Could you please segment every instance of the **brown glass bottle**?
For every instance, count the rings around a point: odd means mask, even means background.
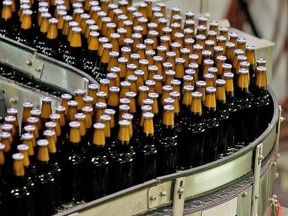
[[[40,25],[39,27],[40,27],[38,31],[34,40],[35,46],[38,51],[38,52],[42,53],[46,46],[46,38],[49,26],[49,19],[51,18],[51,14],[48,12],[41,12],[40,16],[38,17],[38,21]]]
[[[41,115],[41,120],[42,118],[43,125],[48,121],[50,121],[50,116],[52,113],[52,107],[51,102],[52,104],[52,98],[47,96],[42,98]]]
[[[70,130],[68,142],[68,150],[67,154],[64,159],[64,163],[62,175],[62,179],[63,197],[66,202],[72,201],[77,202],[82,200],[83,196],[83,178],[84,172],[83,174],[84,159],[81,150],[81,136],[79,128],[80,128],[80,123],[76,121],[73,121],[69,123]]]
[[[31,111],[33,107],[33,103],[29,102],[30,101],[26,101],[24,102],[23,103],[23,109],[21,128],[23,129],[24,127],[27,123],[27,118],[31,116],[30,110]]]
[[[178,148],[177,135],[175,132],[174,117],[174,106],[172,105],[165,105],[163,108],[162,127],[161,134],[160,134],[157,146],[158,151],[157,172],[157,176],[160,176],[170,174],[175,172],[176,171],[177,149]]]
[[[258,138],[265,130],[270,122],[272,118],[271,113],[273,113],[271,99],[267,90],[267,83],[266,70],[267,70],[265,66],[257,66],[256,70],[256,74],[254,84],[253,93],[252,91],[253,97],[252,107],[254,114],[253,114],[255,121],[251,124],[255,127],[251,130],[254,131],[254,139]]]
[[[24,155],[20,153],[16,153],[12,155],[13,162],[12,175],[11,180],[9,184],[9,191],[7,199],[7,207],[9,210],[8,214],[9,216],[20,215],[26,216],[35,215],[34,212],[34,205],[37,203],[34,203],[34,198],[30,192],[29,189],[30,188],[26,180],[25,171],[23,163]]]
[[[236,131],[236,144],[243,147],[244,146],[248,145],[252,140],[253,142],[253,135],[251,127],[251,119],[253,119],[252,113],[253,113],[251,108],[252,106],[252,96],[249,90],[249,83],[248,79],[249,71],[248,69],[240,68],[239,72],[239,76],[237,81],[237,85],[235,95],[237,99],[236,101],[237,107]]]
[[[223,155],[228,152],[228,139],[229,133],[228,135],[229,130],[228,127],[230,126],[229,123],[229,110],[227,106],[226,91],[225,92],[226,81],[221,79],[217,79],[216,82],[216,98],[217,110],[219,122],[219,136],[220,138],[218,144],[218,154]]]
[[[112,157],[109,168],[109,179],[108,186],[109,194],[132,186],[134,181],[134,177],[133,173],[134,167],[134,153],[133,149],[130,145],[130,139],[129,126],[130,124],[128,120],[120,120],[119,125],[118,136],[115,144],[116,152]],[[123,173],[127,173],[124,176]]]
[[[71,39],[69,45],[69,52],[67,56],[63,59],[66,64],[73,66],[77,68],[81,68],[81,62],[82,56],[81,58],[82,45],[81,32],[81,28],[79,27],[72,27],[71,31],[72,31]]]
[[[31,35],[33,35],[32,22],[32,17],[31,19],[32,11],[29,9],[25,9],[23,12],[23,17],[21,23],[21,27],[19,35],[16,36],[15,39],[17,41],[31,47],[34,47],[34,44],[32,43],[32,39]]]
[[[217,159],[218,150],[219,132],[219,121],[217,117],[216,104],[216,88],[214,87],[207,87],[206,90],[206,98],[204,102],[203,115],[204,113],[206,131],[205,134],[205,140],[203,154],[203,159],[204,163],[211,162]]]
[[[86,191],[85,198],[87,201],[91,201],[95,199],[100,198],[107,195],[108,185],[108,171],[109,163],[107,155],[108,152],[106,146],[105,148],[106,143],[105,134],[105,125],[102,123],[96,123],[93,125],[94,129],[93,140],[91,144],[91,149],[89,158],[87,158],[87,164],[86,177],[87,175],[86,184]]]
[[[45,55],[53,58],[58,60],[62,60],[62,57],[59,52],[58,45],[59,47],[58,31],[57,27],[58,21],[58,19],[54,18],[50,18],[49,21],[49,25],[46,37],[46,45],[42,52]]]
[[[143,115],[144,118],[143,129],[139,138],[139,148],[137,152],[137,156],[135,162],[135,183],[140,183],[156,178],[157,170],[157,149],[155,143],[154,129],[154,125],[153,120],[154,114],[150,112],[145,112]]]
[[[203,113],[202,106],[202,93],[198,92],[192,92],[192,102],[190,107],[189,116],[187,117],[185,123],[183,120],[183,128],[179,136],[178,142],[179,144],[178,150],[179,150],[177,165],[178,169],[187,169],[198,166],[203,164],[203,151],[205,139],[205,126]]]
[[[54,213],[56,208],[55,203],[54,189],[55,180],[50,172],[49,167],[49,161],[48,140],[44,139],[39,139],[37,142],[37,148],[38,146],[37,155],[36,169],[35,186],[35,209],[36,215],[50,215]]]
[[[7,203],[8,187],[8,168],[6,163],[6,159],[4,153],[5,144],[1,143],[0,144],[0,214],[3,215],[8,215]]]
[[[3,36],[11,37],[12,31],[9,29],[13,23],[12,16],[12,8],[11,10],[12,5],[12,1],[8,0],[9,1],[5,0],[2,4],[3,4],[1,8],[2,9],[1,11],[0,28],[0,34]]]

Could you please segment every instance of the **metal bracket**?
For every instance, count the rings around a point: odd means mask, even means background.
[[[272,198],[269,198],[269,207],[271,212],[270,214],[274,216],[278,216],[278,209],[279,205],[278,200],[276,195],[273,195]]]
[[[154,187],[149,188],[148,193],[148,208],[150,209],[155,208],[161,205],[166,204],[171,202],[171,189],[172,185],[170,181],[168,182],[162,183],[157,185]]]
[[[185,192],[185,178],[180,178],[176,179],[174,187],[173,202],[173,215],[182,215],[184,214],[184,210]]]
[[[258,202],[260,194],[260,177],[262,160],[264,159],[264,156],[262,155],[263,143],[261,143],[256,146],[256,148],[254,166],[254,176],[253,180],[254,180],[253,184],[252,201],[252,209],[251,216],[258,216]]]
[[[32,55],[30,59],[26,61],[26,65],[29,66],[28,69],[31,75],[33,75],[35,78],[40,79],[43,71],[44,65],[44,64],[41,60],[37,59],[35,55]]]

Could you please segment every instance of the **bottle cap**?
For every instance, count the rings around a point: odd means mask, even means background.
[[[93,108],[88,106],[84,106],[83,108],[82,106],[82,112],[87,113],[92,113],[93,112]]]
[[[127,79],[129,83],[130,82],[131,83],[132,82],[136,82],[137,80],[137,76],[133,75],[128,75]]]
[[[192,93],[192,97],[197,98],[202,98],[202,93],[197,91],[193,92]]]
[[[185,85],[184,87],[184,91],[192,92],[194,90],[194,86],[190,85]]]
[[[144,115],[142,116],[146,119],[149,118],[153,118],[154,116],[155,115],[151,112],[146,112],[142,114]]]
[[[40,146],[48,146],[49,143],[47,139],[40,139],[38,140],[37,141],[37,145]]]
[[[166,75],[169,76],[174,76],[176,72],[174,70],[170,70],[170,69],[166,71]]]
[[[55,111],[64,112],[66,108],[63,106],[59,105],[55,107]]]
[[[112,93],[119,93],[120,89],[120,88],[116,86],[113,86],[109,87],[109,92]]]
[[[216,92],[216,88],[214,87],[207,87],[206,90],[207,93],[215,93]]]
[[[18,113],[18,110],[15,108],[8,108],[7,110],[7,114],[13,114],[11,115],[16,114]]]
[[[45,125],[46,128],[55,128],[56,127],[56,123],[54,122],[48,121],[50,122],[46,122]]]
[[[67,103],[69,107],[77,107],[78,106],[78,102],[73,100],[69,100],[71,101],[67,101],[69,102]]]
[[[115,114],[117,112],[113,109],[105,109],[104,113],[110,115],[110,116]]]
[[[206,86],[206,82],[202,80],[198,80],[196,83],[196,86],[201,87],[205,87]]]
[[[224,86],[226,83],[226,81],[222,79],[217,79],[216,81],[216,85],[220,86]]]
[[[43,96],[45,97],[42,97],[42,102],[47,102],[48,103],[52,102],[52,98],[47,96]]]
[[[26,140],[34,138],[32,137],[34,136],[30,133],[24,133],[21,135],[21,139]]]
[[[80,127],[80,123],[77,121],[72,121],[69,123],[69,127],[72,128],[79,128]]]
[[[153,100],[149,98],[147,98],[143,100],[143,104],[146,105],[152,105],[153,104]]]
[[[124,113],[122,116],[123,119],[126,120],[132,121],[131,120],[133,119],[133,115],[129,113]]]
[[[23,107],[26,108],[32,108],[33,107],[33,103],[28,101],[24,101],[26,102],[23,102]]]
[[[193,76],[187,74],[183,76],[183,80],[186,81],[193,81]],[[185,72],[186,74],[186,69]]]
[[[51,120],[55,120],[60,119],[60,114],[54,113],[56,114],[52,113],[54,114],[50,114],[50,116],[49,116]]]
[[[149,63],[150,62],[146,59],[140,59],[139,62],[140,65],[148,65]]]
[[[135,70],[134,74],[137,76],[143,76],[144,75],[144,71],[142,70]]]
[[[95,104],[96,108],[101,109],[103,109],[107,107],[107,104],[103,102],[98,102]]]
[[[150,105],[142,105],[141,108],[141,110],[145,112],[150,111],[152,110],[152,106]]]
[[[12,124],[4,124],[1,126],[2,130],[8,131],[12,130],[13,127]]]
[[[155,99],[156,99],[160,96],[159,95],[158,93],[150,92],[152,93],[148,93],[148,98]]]
[[[42,112],[41,111],[40,109],[32,109],[30,112],[31,115],[34,116],[40,116]]]
[[[230,69],[231,70],[232,69],[232,65],[228,63],[224,63],[223,65],[222,63],[222,68],[226,69]]]
[[[120,86],[124,88],[130,88],[131,84],[130,82],[126,81],[121,81]],[[119,90],[120,92],[120,89]]]
[[[75,116],[76,119],[79,120],[84,120],[86,116],[84,113],[76,113]]]
[[[136,97],[137,94],[134,92],[127,92],[126,91],[125,96],[129,98],[133,98]]]
[[[177,79],[173,79],[172,81],[171,79],[171,86],[180,86],[181,85],[181,81]]]
[[[10,132],[6,132],[2,131],[0,134],[0,137],[6,139],[4,138],[8,138],[12,135],[11,134]]]
[[[51,137],[55,135],[55,131],[51,130],[45,130],[43,133],[43,135],[47,137]]]
[[[181,54],[190,54],[190,49],[188,48],[181,48],[180,51]]]
[[[212,74],[216,74],[218,71],[217,67],[209,67],[208,70],[208,74],[211,73]]]
[[[163,109],[164,107],[164,110],[169,111],[174,111],[174,106],[169,104],[170,105],[164,105]]]
[[[224,75],[224,77],[229,79],[233,79],[234,75],[232,72],[225,72]]]
[[[94,123],[93,125],[94,129],[104,129],[105,127],[106,126],[102,123]]]
[[[239,74],[248,74],[249,72],[249,70],[245,68],[240,68],[239,70]]]
[[[169,85],[164,85],[163,87],[162,85],[162,90],[165,91],[172,91],[173,89],[173,87]]]
[[[131,123],[127,120],[123,119],[124,120],[120,120],[119,123],[120,126],[129,126],[130,124]]]
[[[156,75],[153,75],[153,79],[156,81],[162,81],[163,80],[163,76],[158,74],[154,74]]]
[[[24,155],[21,153],[15,153],[12,155],[12,159],[15,160],[23,160],[24,159]]]
[[[93,97],[86,95],[87,96],[83,96],[83,101],[86,102],[93,102]]]
[[[123,98],[119,99],[120,104],[125,104],[129,105],[130,103],[130,99],[128,98]]]
[[[117,58],[119,56],[119,52],[115,51],[110,51],[109,54],[112,58]],[[112,38],[112,33],[111,36]]]
[[[130,106],[126,104],[123,104],[119,105],[119,110],[125,111],[129,111],[130,110]]]
[[[72,95],[70,94],[65,94],[67,93],[63,94],[62,93],[61,98],[67,100],[71,100],[72,99]]]
[[[107,114],[104,114],[100,116],[100,120],[103,121],[110,121],[111,120],[111,116]]]
[[[15,122],[16,121],[16,117],[14,116],[5,116],[4,121],[7,122]]]
[[[34,125],[28,125],[24,126],[24,131],[29,132],[35,131],[35,129],[36,129]]]

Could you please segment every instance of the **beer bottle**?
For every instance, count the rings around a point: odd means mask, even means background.
[[[109,173],[108,188],[110,193],[112,193],[132,186],[134,181],[134,177],[133,173],[134,167],[134,158],[133,149],[130,145],[129,121],[125,120],[119,120],[119,127],[118,136],[115,144],[116,152],[111,159],[109,169]],[[123,173],[127,173],[124,176]]]
[[[103,91],[98,91],[96,94],[97,98],[96,103],[99,102],[107,103],[106,102],[107,93]]]
[[[13,139],[15,143],[18,143],[19,139],[20,132],[18,131],[20,130],[19,126],[18,113],[18,109],[16,108],[8,108],[7,111],[7,115],[10,116],[14,117],[15,118],[11,118],[11,122],[7,122],[9,124],[10,123],[12,124],[12,133]],[[5,117],[4,120],[5,122]],[[6,120],[7,121],[7,117]]]
[[[236,99],[234,93],[234,84],[233,80],[234,74],[230,72],[226,72],[222,75],[224,75],[224,79],[226,82],[225,88],[226,94],[226,99],[227,109],[229,113],[229,117],[228,122],[229,120],[229,126],[225,129],[227,129],[228,138],[227,136],[228,151],[231,152],[231,150],[233,150],[235,143],[235,134],[236,130],[235,123],[237,120],[237,114]]]
[[[229,38],[229,28],[225,26],[219,26],[219,35],[224,36],[226,39],[227,41]]]
[[[77,68],[81,68],[81,57],[80,55],[82,47],[81,32],[81,28],[77,26],[78,27],[72,27],[71,31],[72,31],[71,35],[71,39],[69,45],[69,52],[67,56],[65,57],[64,58],[64,62],[69,65],[73,66]]]
[[[50,18],[49,21],[49,25],[46,37],[46,46],[43,50],[42,53],[47,56],[51,57],[58,60],[62,60],[62,57],[59,52],[58,48],[59,44],[58,39],[58,31],[57,29],[58,19],[54,18]]]
[[[210,73],[206,73],[205,75],[204,73],[204,80],[206,83],[206,87],[215,87],[214,82],[214,74]]]
[[[196,92],[192,92],[192,102],[189,108],[190,110],[188,115],[186,121],[183,121],[183,128],[179,136],[178,143],[179,141],[179,152],[177,165],[180,170],[198,166],[203,164],[203,151],[205,139],[205,126],[203,113],[202,106],[202,93],[194,91]]]
[[[91,146],[91,150],[90,155],[92,155],[88,158],[87,169],[86,193],[85,197],[86,201],[91,201],[95,199],[100,198],[106,195],[108,191],[108,172],[109,162],[107,157],[105,133],[105,125],[102,123],[96,123],[93,125],[94,129],[93,140]]]
[[[155,92],[155,86],[156,82],[153,80],[146,80],[145,83],[146,86],[148,86],[149,90],[148,89],[148,94],[154,92]]]
[[[34,198],[30,192],[29,189],[31,189],[27,183],[26,179],[24,166],[23,163],[24,155],[20,153],[14,153],[12,156],[13,161],[13,165],[12,176],[8,187],[9,189],[8,195],[7,198],[7,203],[8,215],[14,216],[15,215],[21,215],[25,216],[36,215],[35,213],[34,215],[34,204],[36,205]]]
[[[53,187],[54,193],[54,197],[56,209],[62,202],[62,197],[61,199],[62,194],[61,175],[62,170],[61,167],[62,165],[59,156],[61,157],[63,157],[56,153],[60,152],[57,149],[56,143],[54,137],[54,136],[58,136],[57,135],[53,130],[45,130],[43,134],[45,138],[48,142],[47,149],[48,147],[49,157],[49,171],[54,179],[54,189]]]
[[[98,39],[99,35],[99,32],[95,31],[91,31],[89,34],[88,41],[87,53],[83,58],[83,62],[82,60],[83,65],[82,66],[83,70],[91,76],[96,79],[97,75],[96,64],[98,48],[99,48],[99,43]]]
[[[68,100],[68,111],[66,116],[66,120],[68,123],[72,121],[75,121],[75,115],[77,112],[77,110],[78,102],[74,100],[70,100],[69,102]]]
[[[84,106],[82,109],[82,111],[85,115],[85,121],[84,119],[85,123],[87,137],[89,138],[89,141],[91,136],[92,136],[93,117],[93,108],[88,106]]]
[[[42,98],[41,114],[41,118],[44,125],[47,121],[50,121],[50,116],[52,113],[52,107],[51,102],[52,104],[52,98],[47,96],[46,96]]]
[[[173,70],[169,70],[171,69],[165,71],[165,75],[166,79],[165,80],[164,85],[169,85],[170,86],[171,85],[171,81],[174,79],[176,72]]]
[[[33,35],[32,28],[32,18],[31,20],[32,11],[29,9],[25,9],[23,12],[23,17],[21,23],[21,27],[19,35],[16,36],[15,39],[17,41],[28,46],[33,47],[34,47],[34,44],[32,43],[32,39],[31,35]]]
[[[237,145],[242,146],[242,147],[248,145],[254,138],[251,137],[252,130],[251,129],[251,119],[253,118],[252,113],[253,113],[251,108],[252,104],[252,96],[249,90],[249,84],[248,77],[249,71],[248,69],[240,68],[239,71],[239,76],[237,82],[236,96],[237,98],[236,105],[237,103],[237,110],[236,141]]]
[[[219,135],[219,119],[217,118],[216,95],[216,88],[214,87],[207,87],[206,90],[206,98],[204,102],[204,107],[203,111],[204,114],[206,131],[205,134],[205,140],[203,154],[203,159],[205,163],[215,161],[217,158],[218,151]]]
[[[108,153],[108,160],[110,159],[110,155],[113,155],[112,150],[115,150],[114,146],[115,142],[113,142],[115,137],[112,137],[111,129],[110,125],[111,119],[112,119],[110,115],[106,114],[104,114],[100,116],[100,122],[104,124],[105,142],[105,146],[106,150]],[[93,131],[92,136],[93,139],[93,135],[95,131]],[[92,140],[91,143],[93,143]]]
[[[93,100],[92,104],[95,105],[97,97],[96,94],[98,90],[99,86],[96,84],[91,83],[91,84],[88,85],[88,93],[87,95],[93,98]]]
[[[1,143],[5,145],[4,146],[5,148],[3,149],[4,155],[7,161],[7,164],[10,165],[11,165],[11,157],[13,153],[12,150],[12,143],[10,143],[11,139],[10,140],[11,136],[11,133],[9,132],[2,132],[4,131],[0,132]]]
[[[175,129],[177,134],[181,132],[182,128],[182,121],[181,116],[180,112],[181,114],[181,109],[179,101],[180,99],[180,91],[176,91],[174,90],[169,94],[172,99],[173,99],[173,103],[172,104],[174,107],[174,113]]]
[[[27,182],[28,180],[30,185],[31,183],[34,187],[34,181],[36,173],[36,171],[35,166],[31,166],[30,163],[30,159],[28,153],[29,146],[26,144],[20,144],[16,146],[18,147],[17,148],[18,152],[23,154],[24,158],[23,159],[23,163],[25,171],[25,174],[27,178]]]
[[[64,159],[62,177],[63,182],[62,183],[63,192],[64,200],[67,202],[72,201],[77,203],[82,200],[83,196],[83,177],[84,173],[83,172],[84,160],[81,147],[80,123],[76,121],[73,121],[69,123],[70,130],[69,135],[69,140],[67,140],[69,148],[67,154]]]
[[[79,131],[80,129],[81,140],[80,144],[81,146],[83,157],[86,158],[89,153],[89,150],[91,145],[90,141],[90,137],[87,136],[86,132],[86,128],[85,121],[86,115],[83,113],[76,113],[75,116],[75,120],[79,122],[80,124]]]
[[[244,52],[245,54],[246,50],[246,39],[243,37],[238,37],[237,40],[237,49],[242,49]]]
[[[34,148],[36,148],[33,145],[33,139],[34,137],[32,133],[28,132],[25,131],[21,136],[21,140],[22,144],[26,144],[28,146],[28,150],[27,150],[29,158],[31,170],[31,174],[32,172],[35,177],[36,171],[36,164],[35,166],[36,161],[36,157]],[[25,126],[26,127],[33,127],[35,126],[29,125]],[[26,128],[28,131],[30,130]]]
[[[229,110],[227,109],[226,98],[226,90],[225,92],[226,81],[221,79],[217,79],[216,82],[216,100],[219,123],[219,137],[220,137],[218,145],[218,153],[221,155],[227,153],[228,147],[228,134],[229,128],[228,130],[229,124]]]
[[[202,93],[202,101],[204,102],[206,99],[206,82],[202,80],[198,80],[195,85],[196,89],[195,87],[195,90]]]
[[[2,4],[3,4],[1,13],[0,26],[0,33],[2,36],[11,37],[12,32],[9,29],[12,24],[13,24],[12,15],[12,8],[11,10],[12,5],[12,1],[8,0],[4,0]]]
[[[38,18],[40,25],[39,34],[37,31],[36,37],[34,42],[35,44],[35,46],[38,51],[38,52],[42,53],[46,46],[46,39],[49,26],[49,19],[51,18],[51,14],[48,12],[42,12]]]
[[[50,157],[49,159],[48,144],[48,140],[44,139],[39,139],[37,142],[38,149],[37,154],[36,170],[35,185],[35,209],[36,215],[48,215],[46,216],[53,214],[55,211],[55,202],[54,198],[55,198],[54,194],[55,180],[50,172],[49,167],[49,163]]]
[[[3,215],[8,215],[8,211],[6,202],[9,200],[7,200],[8,190],[8,169],[5,156],[4,154],[5,144],[1,143],[0,144],[0,214]]]
[[[83,96],[83,104],[82,109],[85,105],[86,106],[93,108],[93,97],[86,95],[87,96]]]
[[[175,172],[176,171],[177,155],[178,141],[177,143],[178,136],[176,133],[175,129],[174,120],[174,106],[172,105],[166,105],[163,107],[162,128],[161,133],[159,139],[157,147],[158,151],[157,172],[157,176],[160,176],[170,174]]]
[[[255,77],[256,73],[256,66],[257,62],[256,61],[255,50],[255,46],[253,45],[248,44],[246,47],[246,52],[247,60],[250,64],[249,70],[250,84],[250,88],[254,86]],[[252,90],[251,88],[250,90]]]
[[[143,114],[144,120],[143,126],[143,130],[141,133],[139,140],[139,148],[137,154],[137,156],[135,162],[135,183],[142,183],[149,180],[156,178],[157,172],[157,149],[155,143],[154,129],[153,118],[154,114],[150,112],[146,112]]]
[[[232,64],[233,60],[234,52],[236,46],[235,43],[231,42],[227,41],[229,42],[226,42],[226,48],[225,55],[227,58],[227,63],[228,63]]]
[[[270,122],[272,117],[270,113],[272,108],[271,105],[271,100],[269,96],[269,94],[267,90],[267,83],[266,70],[267,70],[265,66],[257,66],[256,70],[255,85],[253,93],[253,101],[252,103],[254,115],[255,121],[252,125],[254,125],[254,139],[255,139],[261,135],[268,126],[269,122]]]
[[[110,43],[104,43],[103,46],[103,54],[102,54],[99,66],[99,71],[98,82],[101,79],[105,78],[107,73],[108,64],[110,60],[110,56],[109,54],[112,49],[112,44]]]
[[[74,100],[78,103],[77,106],[77,112],[80,112],[81,111],[84,104],[84,102],[83,98],[86,92],[84,89],[77,88],[79,89],[75,89],[75,95]]]
[[[31,117],[35,117],[38,118],[37,126],[40,134],[42,134],[43,128],[44,124],[43,126],[43,121],[41,117],[41,113],[42,113],[40,109],[33,109],[29,112],[31,112]],[[36,147],[36,142],[35,145]]]
[[[63,18],[64,21],[63,26],[61,33],[60,35],[59,33],[59,50],[61,50],[61,53],[63,57],[64,57],[65,53],[68,52],[69,43],[68,38],[69,28],[69,24],[72,20],[73,19],[71,15],[65,15]],[[63,59],[64,62],[64,58]]]
[[[216,37],[216,46],[218,47],[222,47],[223,49],[223,54],[225,54],[226,50],[226,44],[227,40],[225,36],[219,35]]]
[[[128,78],[127,79],[130,84],[129,92],[130,90],[130,92],[134,92],[137,93],[137,76],[135,75],[130,75],[126,77]],[[124,91],[126,95],[127,92],[125,91]],[[125,97],[125,95],[123,96],[121,97]]]
[[[31,111],[33,107],[33,103],[29,102],[30,101],[26,101],[24,102],[23,103],[23,108],[21,128],[23,129],[26,124],[28,123],[27,121],[28,117],[32,116],[31,115],[30,111]]]

